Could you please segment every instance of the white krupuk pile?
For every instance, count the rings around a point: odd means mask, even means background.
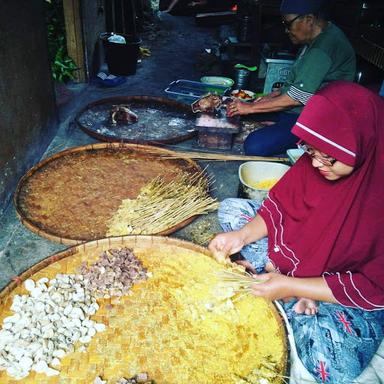
[[[25,280],[24,285],[30,295],[15,295],[11,308],[14,314],[4,319],[2,328],[0,332],[0,370],[6,370],[8,375],[17,379],[21,379],[27,376],[32,371],[39,373],[44,373],[49,376],[58,375],[60,371],[51,367],[60,367],[60,359],[67,354],[74,351],[74,344],[78,341],[84,344],[89,343],[95,334],[104,330],[106,325],[89,320],[90,316],[95,314],[99,307],[96,300],[84,286],[82,275],[71,275],[57,274],[55,279],[42,278],[35,283],[32,279]]]

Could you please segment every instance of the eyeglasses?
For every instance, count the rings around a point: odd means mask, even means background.
[[[338,160],[332,157],[330,157],[320,156],[315,154],[315,150],[304,143],[299,143],[298,142],[297,147],[302,150],[309,155],[312,159],[316,159],[318,161],[322,164],[326,166],[332,167]]]
[[[298,19],[304,15],[299,15],[297,16],[291,20],[289,21],[284,19],[283,18],[282,23],[287,30],[290,30],[291,28],[293,23]]]

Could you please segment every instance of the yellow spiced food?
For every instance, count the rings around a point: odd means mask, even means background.
[[[132,296],[124,297],[121,303],[109,312],[110,325],[121,330],[122,339],[121,352],[124,356],[121,369],[126,369],[130,375],[145,371],[159,384],[172,384],[235,383],[251,374],[255,378],[254,369],[265,369],[265,365],[273,368],[272,378],[276,379],[268,382],[281,382],[277,378],[285,352],[284,343],[281,337],[281,325],[275,319],[268,302],[248,295],[239,296],[227,285],[223,285],[215,271],[224,268],[205,255],[192,255],[186,251],[182,253],[154,255],[138,255],[152,276],[147,280],[132,287]],[[104,368],[106,377],[115,375],[116,363]],[[124,306],[125,319],[119,316]]]
[[[271,179],[273,178],[269,179],[265,179],[257,182],[251,182],[247,181],[247,182],[252,188],[257,189],[264,190],[268,190],[272,188],[278,181],[279,180],[275,178]]]
[[[40,383],[91,384],[97,376],[114,384],[122,377],[129,378],[144,372],[157,384],[258,384],[263,383],[282,384],[285,372],[286,358],[285,332],[276,310],[271,303],[261,298],[256,298],[223,281],[221,277],[229,267],[218,263],[202,248],[174,239],[132,236],[125,239],[118,238],[101,240],[90,245],[79,246],[67,252],[68,256],[49,264],[30,277],[35,280],[44,277],[53,278],[58,273],[79,273],[81,264],[85,262],[90,266],[98,260],[103,251],[130,246],[147,274],[147,279],[135,282],[129,292],[123,296],[97,299],[100,307],[92,318],[96,322],[105,324],[105,331],[97,333],[85,348],[75,344],[75,350],[62,358],[58,376],[49,377],[42,373],[31,372],[21,383]],[[3,316],[9,316],[12,296],[23,292],[23,286],[18,286],[11,294],[3,297],[4,301],[0,306],[0,324]],[[0,371],[0,382],[6,384],[16,383],[5,371]]]

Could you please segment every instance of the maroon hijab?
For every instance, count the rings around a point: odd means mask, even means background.
[[[348,306],[371,310],[384,309],[384,101],[379,96],[356,84],[340,81],[330,84],[312,97],[304,109],[292,131],[298,137],[326,154],[355,168],[350,175],[336,181],[327,181],[312,165],[311,158],[305,153],[299,160],[272,190],[259,212],[267,224],[269,241],[269,256],[282,273],[298,277],[314,277],[323,276],[339,303]]]

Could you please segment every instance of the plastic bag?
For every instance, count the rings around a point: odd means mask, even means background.
[[[110,42],[122,44],[126,44],[126,41],[124,37],[120,35],[115,34],[111,34],[111,35],[112,36],[108,37],[108,41]]]

